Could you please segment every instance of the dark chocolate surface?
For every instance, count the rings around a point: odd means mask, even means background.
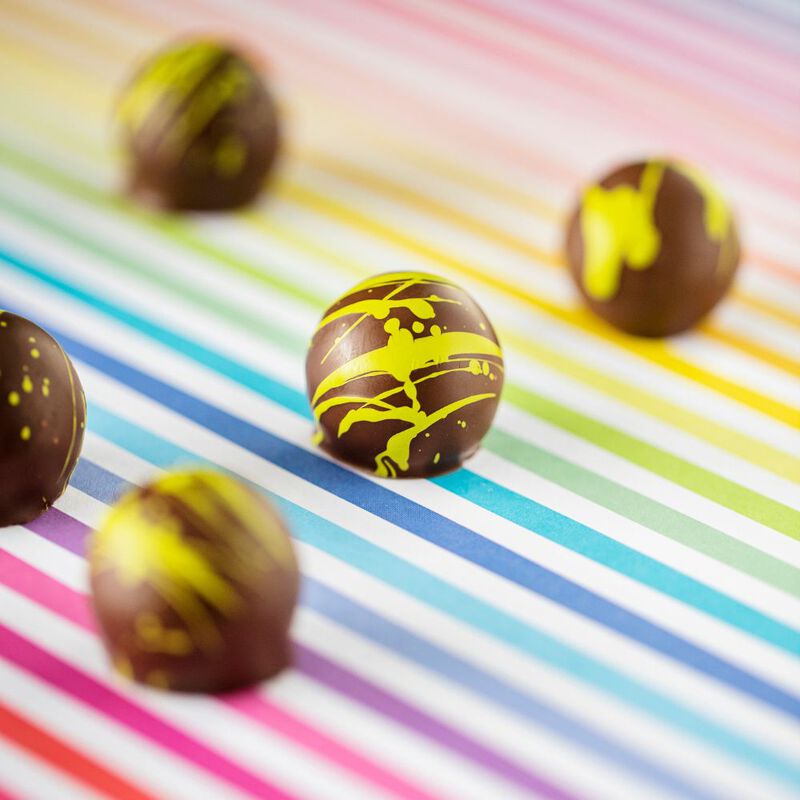
[[[280,135],[278,116],[273,99],[257,73],[243,58],[226,46],[206,41],[179,43],[159,53],[140,70],[124,93],[120,106],[120,114],[129,155],[129,192],[147,204],[170,210],[224,210],[248,204],[257,195],[279,151]]]
[[[113,509],[90,543],[92,598],[101,631],[115,668],[126,676],[155,687],[190,692],[221,692],[239,688],[273,676],[290,664],[291,654],[288,632],[299,590],[299,573],[293,546],[281,519],[260,495],[240,482],[219,473],[197,470],[170,474],[125,496]]]
[[[494,417],[503,385],[503,359],[498,340],[487,317],[467,293],[449,281],[420,273],[389,273],[364,281],[334,303],[326,312],[312,340],[306,362],[308,394],[318,425],[317,439],[323,448],[338,458],[386,477],[417,477],[434,475],[455,469],[478,448]]]
[[[726,202],[699,172],[678,162],[652,161],[623,166],[586,190],[568,225],[566,248],[571,274],[586,302],[598,315],[623,331],[640,336],[661,337],[678,333],[694,326],[721,300],[731,285],[739,263],[740,247],[736,226]]]
[[[0,311],[0,526],[26,523],[40,515],[63,493],[79,458],[83,440],[86,417],[85,399],[79,378],[69,358],[51,336],[31,321],[8,312]]]

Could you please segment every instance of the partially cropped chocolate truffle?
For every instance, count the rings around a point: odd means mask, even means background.
[[[169,210],[222,210],[242,206],[254,199],[277,155],[280,137],[276,107],[269,92],[252,66],[228,47],[209,41],[182,42],[156,55],[136,75],[123,96],[119,110],[130,160],[129,191],[145,203]]]
[[[154,687],[183,691],[213,693],[236,689],[272,676],[289,664],[291,655],[288,632],[298,595],[299,581],[298,566],[290,537],[277,513],[256,491],[230,477],[212,471],[196,470],[169,474],[124,496],[111,511],[90,544],[91,587],[94,607],[108,651],[118,672]]]
[[[672,335],[692,327],[717,304],[730,287],[741,255],[736,226],[727,202],[700,172],[680,162],[653,160],[621,167],[586,189],[568,226],[566,248],[571,274],[588,305],[600,316],[623,331],[640,336],[659,337]]]
[[[56,341],[41,328],[29,320],[8,312],[0,311],[0,527],[30,522],[50,507],[63,493],[79,458],[83,440],[86,417],[85,399],[79,378],[70,360]]]
[[[495,414],[503,383],[503,356],[495,332],[483,311],[466,292],[447,280],[422,273],[391,273],[376,276],[354,287],[327,310],[312,339],[306,362],[308,394],[317,423],[316,441],[332,455],[384,477],[425,477],[453,470],[476,451]]]

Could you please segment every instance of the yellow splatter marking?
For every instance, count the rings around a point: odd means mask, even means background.
[[[176,656],[186,655],[192,651],[193,647],[191,639],[185,629],[178,628],[168,629],[164,627],[160,618],[152,612],[144,612],[136,617],[135,626],[138,646],[143,650],[150,652],[156,652]]]
[[[480,374],[480,361],[463,354],[496,359],[498,368],[502,368],[502,351],[494,341],[483,335],[470,332],[443,332],[437,324],[432,325],[428,335],[414,338],[411,330],[401,327],[400,320],[389,315],[399,302],[415,316],[425,319],[435,318],[434,301],[443,301],[434,295],[424,298],[394,299],[399,293],[416,284],[437,283],[439,279],[416,273],[398,273],[375,278],[351,291],[351,295],[368,287],[395,287],[381,299],[358,301],[342,307],[324,318],[320,328],[343,313],[362,313],[349,332],[368,316],[386,320],[384,328],[389,336],[385,345],[357,356],[337,367],[319,383],[312,399],[312,406],[318,423],[325,411],[344,402],[361,402],[362,406],[348,411],[340,422],[337,436],[342,437],[357,423],[377,423],[392,420],[407,422],[409,426],[389,438],[383,451],[376,456],[376,475],[395,478],[399,471],[408,471],[411,446],[414,439],[433,425],[464,407],[497,397],[493,391],[461,398],[430,413],[421,409],[417,394],[417,381],[412,380],[412,373],[425,367],[443,365],[443,369],[425,378],[464,370]],[[376,397],[346,396],[324,399],[326,394],[361,378],[381,375],[392,376],[401,386]],[[386,402],[386,398],[399,392],[405,393],[412,405],[395,406]],[[470,366],[460,366],[466,360]]]
[[[213,152],[212,161],[215,171],[224,177],[232,177],[241,172],[246,160],[247,152],[244,140],[238,134],[230,134],[221,140]]]
[[[581,214],[581,230],[584,248],[584,257],[582,281],[587,294],[596,300],[605,301],[614,297],[618,291],[624,266],[637,271],[647,269],[655,262],[661,247],[661,234],[655,223],[654,213],[657,196],[666,168],[672,168],[691,181],[704,200],[704,226],[708,237],[721,245],[718,260],[718,270],[733,261],[728,256],[731,215],[728,205],[702,173],[687,165],[654,160],[647,163],[642,172],[638,188],[622,184],[609,190],[597,185],[589,187],[584,193]]]
[[[20,395],[15,391],[11,391],[8,396],[8,403],[14,407],[19,406],[20,402]]]
[[[276,563],[296,565],[290,541],[276,518],[273,525],[265,524],[265,505],[259,496],[228,476],[204,471],[170,473],[151,484],[146,494],[138,490],[127,495],[112,509],[91,543],[92,566],[95,573],[112,570],[121,583],[130,587],[147,583],[178,616],[186,629],[166,628],[155,615],[140,615],[134,622],[138,644],[145,650],[181,654],[195,646],[204,651],[215,651],[224,644],[215,620],[216,614],[231,618],[242,611],[242,597],[236,585],[255,584],[264,580]],[[206,537],[186,539],[184,515],[176,509],[177,503],[192,516],[191,526],[209,533]]]
[[[424,331],[424,324],[417,320],[412,323],[412,329],[414,333],[420,333]]]
[[[130,660],[124,653],[118,652],[113,657],[112,661],[114,669],[125,678],[132,679],[134,676],[133,668]]]
[[[24,393],[28,394],[32,393],[34,388],[33,383],[29,375],[25,375],[22,382],[22,389]]]
[[[433,460],[433,464],[438,464],[440,459],[440,452],[437,452],[434,457]]]
[[[24,426],[20,432],[20,437],[23,441],[27,441],[31,439],[32,432],[30,426]]]
[[[625,184],[608,190],[598,185],[589,187],[584,193],[581,214],[581,228],[584,249],[583,286],[590,296],[598,300],[609,300],[617,293],[624,265],[636,270],[642,270],[652,265],[658,254],[662,238],[653,218],[656,198],[666,165],[659,161],[650,161],[643,169],[638,189]]]
[[[166,671],[162,670],[150,670],[145,677],[145,682],[152,687],[162,689],[169,689],[169,677]]]
[[[37,348],[33,348],[30,352],[31,357],[35,359],[39,359],[40,357],[40,352]]]

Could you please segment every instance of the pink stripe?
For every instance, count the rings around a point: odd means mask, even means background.
[[[432,800],[434,796],[416,787],[399,777],[371,762],[295,717],[285,712],[266,699],[252,694],[241,694],[227,698],[225,702],[240,713],[261,724],[277,730],[330,760],[359,775],[364,779],[400,797],[418,800]]]
[[[666,133],[676,142],[711,163],[718,163],[738,170],[759,182],[767,182],[791,195],[800,194],[800,180],[789,170],[763,167],[757,157],[753,157],[744,149],[731,148],[722,134],[712,145],[707,136],[695,134],[684,118],[677,118],[668,110],[657,114],[653,107],[646,110],[652,118],[649,123],[643,113],[632,113],[635,109],[598,82],[588,81],[580,76],[563,74],[562,69],[530,53],[524,52],[508,44],[500,45],[482,40],[479,36],[445,21],[440,21],[433,15],[419,12],[390,0],[369,0],[368,5],[379,7],[396,19],[401,19],[414,30],[434,32],[443,39],[457,42],[467,50],[483,50],[500,63],[506,63],[522,70],[521,74],[531,81],[532,74],[538,79],[548,79],[563,89],[568,88],[574,94],[571,100],[564,94],[558,101],[571,113],[583,118],[591,106],[598,122],[607,126],[609,121],[653,135],[654,131],[659,131],[659,141]],[[361,17],[354,15],[348,25],[375,40],[375,31],[368,32]],[[334,6],[311,0],[305,0],[314,6],[315,15],[330,11]],[[430,53],[425,56],[431,61],[440,61],[440,54]],[[612,120],[611,108],[616,108],[617,118]],[[351,0],[363,6],[366,0]],[[416,46],[412,43],[407,45],[410,49]],[[341,2],[334,8],[341,9]],[[502,84],[498,83],[497,88],[502,89]]]
[[[162,23],[166,13],[171,24],[185,27],[187,18],[192,20],[188,30],[205,31],[212,27],[220,34],[246,41],[253,52],[275,65],[280,83],[286,85],[290,79],[298,80],[306,89],[321,93],[329,103],[332,98],[361,115],[369,113],[373,119],[377,117],[398,136],[411,139],[416,136],[430,143],[432,128],[438,124],[440,132],[447,133],[447,142],[468,148],[475,163],[489,170],[492,164],[501,163],[519,173],[522,169],[521,181],[546,178],[558,183],[576,186],[586,178],[585,169],[578,165],[558,164],[550,154],[537,152],[535,142],[528,146],[518,145],[499,134],[496,128],[482,124],[479,118],[467,119],[449,111],[442,105],[397,86],[393,87],[364,70],[325,54],[287,33],[271,30],[252,19],[237,19],[232,15],[224,16],[198,4],[197,0],[182,0],[181,5],[190,9],[190,16],[172,6],[152,6],[145,0],[137,8],[138,12],[154,21],[157,14]],[[746,206],[750,216],[785,230],[790,236],[795,234],[793,222],[773,217],[759,203],[749,202],[746,192],[738,197],[740,207]],[[440,157],[452,157],[452,149],[440,152]],[[264,31],[269,37],[258,37]]]
[[[10,794],[7,790],[0,786],[0,800],[22,800],[16,796]]]
[[[106,716],[175,753],[185,760],[256,797],[278,800],[288,800],[291,796],[258,776],[250,772],[139,706],[117,691],[105,685],[21,636],[0,622],[0,651],[5,659],[98,711]]]
[[[251,690],[222,698],[220,702],[268,729],[276,731],[318,755],[357,775],[364,780],[407,800],[437,800],[435,797],[333,739],[280,708]],[[94,620],[84,595],[56,581],[8,552],[0,550],[0,581],[9,587],[85,630],[96,632]]]
[[[707,52],[688,46],[686,40],[675,40],[660,34],[658,26],[651,26],[627,19],[620,13],[614,13],[609,3],[587,4],[570,0],[539,0],[537,6],[546,6],[558,11],[566,11],[567,25],[569,19],[594,22],[596,26],[619,37],[619,48],[614,50],[598,42],[592,50],[608,61],[621,61],[638,69],[642,68],[636,57],[626,57],[625,40],[634,41],[638,45],[651,46],[671,56],[671,63],[691,62],[717,74],[696,75],[697,80],[707,76],[718,81],[719,73],[730,78],[729,88],[735,92],[731,99],[737,100],[742,94],[742,86],[749,86],[751,99],[759,100],[765,95],[771,95],[785,103],[797,104],[797,84],[787,79],[791,73],[784,72],[786,80],[771,80],[739,66],[739,62],[728,59],[709,57]],[[535,23],[530,13],[516,13],[507,5],[494,4],[483,0],[450,0],[450,4],[472,9],[484,16],[503,21],[515,28],[522,28],[536,34],[554,35],[564,41],[581,44],[582,56],[587,45],[585,36],[572,35],[564,25],[547,23],[537,17]],[[713,102],[713,84],[698,94],[692,86],[684,86],[685,91],[697,94],[707,102]],[[660,76],[663,71],[649,65],[645,69]]]

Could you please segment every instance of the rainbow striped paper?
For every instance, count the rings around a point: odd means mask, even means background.
[[[56,334],[74,360],[90,399],[88,441],[71,486],[56,508],[28,527],[0,530],[0,800],[240,800],[248,798],[512,800],[531,797],[565,800],[789,800],[800,796],[800,9],[793,0],[252,0],[2,0],[0,18],[0,306],[30,316]],[[304,573],[304,592],[293,630],[296,666],[273,683],[223,698],[175,696],[125,684],[110,673],[87,608],[84,548],[87,534],[121,492],[158,471],[189,462],[214,464],[258,485],[274,499],[293,527]],[[507,355],[507,387],[494,429],[466,468],[437,480],[385,482],[339,466],[314,449],[302,375],[306,342],[326,304],[360,278],[394,269],[440,272],[472,291],[496,323]],[[582,310],[560,260],[563,220],[581,183],[623,160],[660,153],[686,158],[707,170],[737,208],[747,253],[736,291],[699,331],[664,342],[639,341],[616,334]],[[118,91],[138,58],[180,32],[234,36],[261,60],[280,98],[291,140],[280,176],[256,208],[231,216],[167,217],[141,210],[120,197],[121,167],[111,120]]]

